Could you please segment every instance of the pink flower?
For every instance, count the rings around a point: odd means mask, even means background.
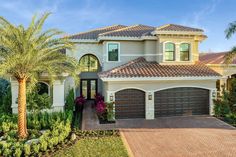
[[[105,112],[106,106],[103,100],[102,100],[98,102],[96,106],[96,110],[98,114],[103,114]]]
[[[83,105],[85,102],[86,101],[83,95],[80,96],[75,99],[75,104],[78,105]]]

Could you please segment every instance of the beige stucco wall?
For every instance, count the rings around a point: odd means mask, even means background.
[[[216,80],[177,80],[157,81],[150,81],[146,80],[148,81],[114,81],[106,82],[105,100],[109,102],[111,96],[113,97],[115,102],[115,93],[120,90],[132,88],[142,90],[145,92],[146,101],[145,102],[145,111],[146,119],[154,119],[154,93],[157,91],[171,88],[180,87],[192,87],[208,89],[210,93],[209,101],[210,105],[209,112],[211,114],[213,114],[213,99],[217,98],[214,96],[216,93]],[[147,96],[152,95],[152,100],[149,100]]]
[[[207,66],[214,70],[220,74],[224,77],[226,77],[230,76],[234,74],[236,74],[236,67],[235,65],[231,65],[227,66],[222,65],[218,64],[220,65],[209,65]]]
[[[85,55],[86,54],[92,54],[96,56],[99,60],[100,63],[104,62],[103,61],[103,44],[101,43],[79,43],[76,47],[74,51],[66,51],[67,55],[72,56],[78,60],[79,61],[81,57]]]
[[[201,87],[210,89],[215,88],[216,88],[216,80],[169,80],[165,81],[123,81],[117,82],[119,81],[110,82],[106,83],[108,84],[107,90],[112,91],[116,91],[114,92],[127,88],[137,88],[146,91],[154,91],[168,88],[177,87]]]
[[[158,50],[161,55],[163,55],[163,51],[164,43],[167,42],[173,42],[175,45],[176,57],[176,61],[168,62],[161,60],[157,60],[160,62],[167,64],[177,64],[190,63],[190,64],[194,63],[199,60],[199,51],[198,49],[199,41],[195,40],[193,36],[191,37],[180,37],[176,36],[174,37],[164,36],[160,36],[159,39],[160,45]],[[179,47],[181,43],[189,43],[190,45],[190,61],[180,61],[180,58],[179,53],[180,49]]]

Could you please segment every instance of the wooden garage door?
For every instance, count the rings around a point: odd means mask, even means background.
[[[115,93],[115,115],[117,119],[134,118],[144,118],[145,116],[145,92],[135,89],[126,89]]]
[[[209,90],[198,88],[182,87],[180,88],[174,88],[155,92],[154,105],[155,103],[155,117],[166,116],[171,116],[192,115],[196,115],[209,114]]]

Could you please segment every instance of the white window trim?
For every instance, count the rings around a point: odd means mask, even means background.
[[[163,48],[162,46],[163,52],[163,62],[168,62],[166,63],[171,62],[175,62],[177,57],[176,52],[176,43],[171,41],[167,41],[163,42]],[[173,43],[174,45],[174,60],[172,61],[166,61],[165,56],[165,44],[167,44],[168,43]]]
[[[193,57],[192,56],[192,44],[189,42],[184,41],[180,42],[166,41],[164,42],[163,43],[163,48],[162,46],[163,56],[163,62],[166,63],[180,62],[187,63],[192,62]],[[173,43],[175,46],[175,59],[172,61],[166,61],[165,58],[165,44],[167,43]],[[180,45],[183,44],[185,43],[190,45],[189,54],[189,60],[187,61],[181,61],[180,58]]]
[[[192,44],[190,42],[186,42],[182,41],[184,42],[180,42],[178,46],[179,46],[179,61],[182,62],[192,62]],[[180,51],[181,53],[180,48],[181,43],[182,44],[189,44],[189,60],[187,61],[181,61],[180,58]]]
[[[106,45],[106,50],[107,60],[106,58],[107,62],[112,62],[110,63],[115,62],[120,62],[120,43],[118,42],[107,42]],[[118,61],[109,61],[108,47],[109,44],[118,44]]]

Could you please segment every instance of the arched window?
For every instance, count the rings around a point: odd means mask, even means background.
[[[189,56],[190,52],[190,44],[186,43],[182,43],[181,45],[180,43],[180,61],[189,61],[190,59],[190,54]]]
[[[45,94],[45,93],[49,95],[49,85],[43,82],[38,82],[37,85],[38,94],[40,95]]]
[[[98,71],[98,67],[99,63],[97,57],[93,55],[89,54],[88,55],[84,55],[80,60],[79,62],[81,70],[81,72],[94,72]]]
[[[174,61],[175,59],[175,47],[174,43],[166,43],[165,46],[165,61]]]

